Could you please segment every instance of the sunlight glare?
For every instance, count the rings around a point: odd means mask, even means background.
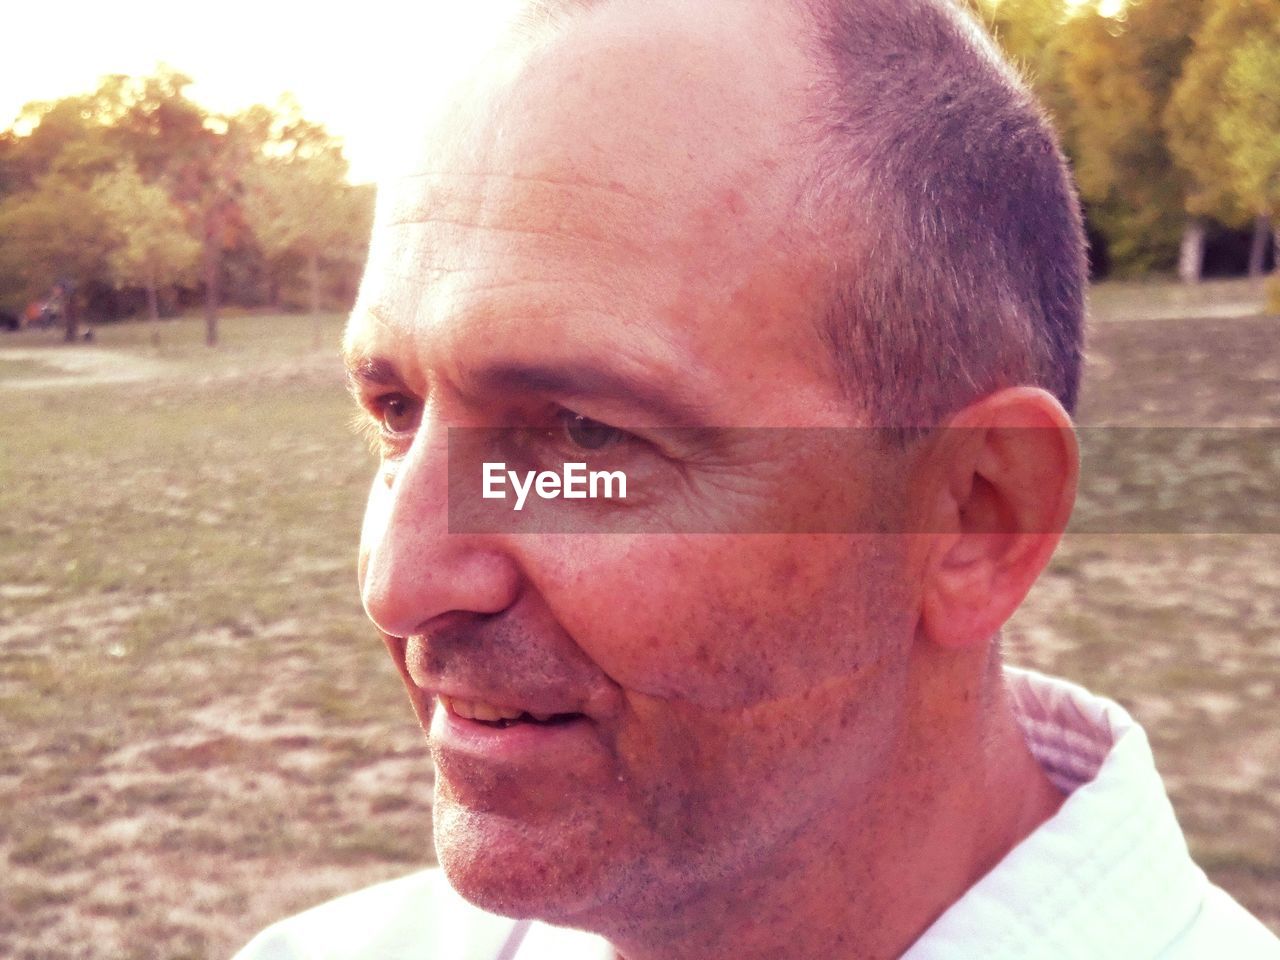
[[[477,53],[514,8],[516,0],[429,0],[414,4],[383,0],[300,6],[250,0],[229,0],[215,7],[158,0],[121,0],[107,4],[81,1],[61,4],[17,3],[5,11],[6,33],[11,40],[0,63],[0,128],[12,127],[23,105],[93,90],[101,76],[116,73],[144,75],[163,62],[194,79],[187,93],[211,111],[235,112],[255,103],[274,104],[283,92],[292,92],[307,118],[320,122],[345,142],[354,182],[378,179],[397,143],[401,114],[416,113],[445,87],[449,77]]]

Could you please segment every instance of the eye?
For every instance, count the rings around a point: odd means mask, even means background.
[[[625,431],[575,413],[569,410],[561,410],[558,415],[563,433],[572,445],[584,450],[595,451],[601,450],[626,440],[629,436]]]
[[[417,428],[421,418],[422,406],[420,401],[401,393],[393,393],[379,396],[374,403],[375,415],[385,433],[395,436],[400,436],[414,432]]]

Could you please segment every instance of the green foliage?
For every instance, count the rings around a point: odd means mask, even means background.
[[[1172,155],[1189,182],[1186,209],[1192,215],[1206,215],[1230,222],[1241,222],[1258,208],[1244,200],[1234,179],[1228,148],[1218,128],[1225,103],[1228,70],[1236,48],[1256,30],[1265,28],[1267,16],[1274,21],[1278,15],[1274,9],[1268,14],[1264,6],[1276,7],[1274,2],[1250,0],[1213,0],[1203,24],[1194,37],[1194,46],[1163,115]]]
[[[1276,88],[1280,73],[1280,3],[1275,0],[1254,0],[1248,6],[1257,11],[1259,23],[1231,52],[1227,59],[1223,85],[1222,106],[1217,118],[1216,131],[1226,150],[1235,188],[1253,209],[1275,214],[1280,213],[1280,91]]]
[[[1007,54],[1020,66],[1054,119],[1072,162],[1092,226],[1106,238],[1113,265],[1123,275],[1170,268],[1189,218],[1209,218],[1238,227],[1260,213],[1277,211],[1280,171],[1280,110],[1275,79],[1280,73],[1280,0],[1129,0],[1120,3],[1097,0],[963,0],[988,25]]]
[[[13,309],[46,291],[57,279],[68,278],[80,283],[107,275],[110,256],[119,239],[96,197],[83,189],[72,175],[61,167],[40,178],[33,188],[9,197],[0,208],[0,299]]]
[[[22,111],[20,122],[35,125],[29,136],[11,138],[7,146],[5,194],[34,189],[39,179],[50,171],[62,157],[64,169],[85,161],[91,166],[104,158],[106,151],[104,131],[98,117],[104,110],[96,94],[68,97],[56,102],[28,104]]]
[[[1174,260],[1192,183],[1182,168],[1173,162],[1162,119],[1191,46],[1191,34],[1204,16],[1204,0],[1165,2],[1130,0],[1121,17],[1105,15],[1096,5],[1082,7],[1062,30],[1063,78],[1072,106],[1068,133],[1082,196],[1090,203],[1096,222],[1110,240],[1113,260],[1122,270],[1139,271],[1169,266]]]
[[[110,252],[107,259],[112,278],[121,285],[143,285],[153,291],[159,285],[178,283],[190,279],[200,255],[200,245],[187,231],[180,211],[173,203],[167,191],[159,183],[147,183],[131,161],[93,181],[92,193],[119,241]]]
[[[261,112],[241,118],[248,128],[255,130],[261,144],[245,175],[244,214],[256,240],[272,267],[277,284],[287,284],[300,265],[305,269],[312,313],[321,308],[321,266],[345,265],[349,271],[357,271],[364,257],[371,223],[372,203],[368,193],[347,183],[348,166],[336,142],[319,127],[302,119],[287,100],[274,118]]]
[[[1068,133],[1072,105],[1063,74],[1063,57],[1062,34],[1063,26],[1072,14],[1072,8],[1063,0],[969,0],[970,6],[993,35],[1004,52],[1019,69],[1051,116],[1060,132]]]
[[[189,78],[164,66],[148,77],[107,76],[94,92],[26,106],[21,119],[31,134],[0,133],[0,302],[12,309],[45,292],[62,276],[81,286],[146,288],[152,315],[156,313],[156,291],[170,285],[205,286],[211,320],[227,283],[233,299],[251,305],[264,272],[295,273],[304,264],[313,276],[337,276],[336,292],[348,305],[363,253],[372,205],[366,192],[346,183],[347,167],[340,148],[323,127],[303,117],[295,102],[285,100],[275,109],[257,105],[236,116],[215,116],[186,97]]]
[[[355,191],[345,182],[346,164],[340,155],[327,152],[312,157],[262,158],[247,174],[248,189],[245,208],[256,238],[269,257],[278,257],[291,252],[306,254],[329,251],[338,256],[357,254],[359,245],[352,235],[352,221],[362,219],[352,203]]]
[[[118,153],[132,158],[144,180],[149,182],[172,177],[176,168],[203,145],[210,135],[207,125],[211,118],[203,108],[186,97],[185,91],[192,81],[188,76],[161,66],[154,75],[145,77],[114,76],[105,78],[103,83],[125,105],[110,127],[110,137]]]

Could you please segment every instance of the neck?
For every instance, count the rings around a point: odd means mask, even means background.
[[[707,890],[696,900],[660,919],[609,937],[625,960],[751,960],[784,956],[820,956],[838,960],[897,957],[1012,848],[1054,813],[1063,800],[1030,754],[1010,708],[997,670],[971,663],[937,671],[940,664],[920,662],[912,673],[913,707],[901,732],[893,771],[872,792],[822,817],[735,882]],[[925,649],[924,659],[966,657]]]

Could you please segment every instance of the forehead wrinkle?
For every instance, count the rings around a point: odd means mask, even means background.
[[[594,291],[600,295],[597,312],[610,312],[610,318],[628,326],[635,325],[637,319],[617,311],[607,311],[603,305],[616,303],[619,293],[619,285],[590,275],[574,276],[569,281],[546,271],[523,276],[512,276],[513,271],[499,272],[494,267],[461,264],[409,265],[383,268],[383,274],[391,283],[382,285],[383,290],[399,290],[400,297],[381,295],[353,314],[348,329],[352,329],[360,320],[359,312],[369,313],[373,321],[383,327],[394,328],[398,322],[392,316],[408,315],[414,312],[390,307],[387,300],[407,300],[420,288],[416,298],[420,303],[429,302],[432,297],[447,297],[450,301],[466,303],[470,299],[481,300],[476,308],[457,307],[447,310],[448,317],[476,312],[491,316],[502,313],[532,312],[527,302],[517,311],[509,311],[485,301],[488,296],[518,291],[533,293],[544,288],[554,295],[563,296],[566,290],[573,290],[572,299],[580,304],[583,291]],[[562,312],[562,306],[552,305],[535,312]]]
[[[601,200],[583,186],[564,186],[544,194],[535,188],[546,185],[546,180],[506,178],[522,185],[516,189],[489,189],[405,191],[385,206],[378,230],[408,230],[419,244],[434,242],[446,246],[458,246],[476,234],[506,235],[542,238],[580,252],[582,244],[608,244],[634,254],[648,249],[637,239],[652,222],[651,204],[642,204],[629,195],[605,187],[604,192],[611,200]],[[443,237],[430,238],[431,231],[439,231]],[[531,192],[522,187],[535,186]]]
[[[477,179],[504,179],[523,184],[540,184],[548,186],[606,192],[633,201],[638,205],[647,205],[645,199],[625,187],[622,183],[615,181],[604,183],[585,178],[559,178],[548,176],[522,174],[509,171],[460,171],[439,170],[435,171],[418,171],[403,175],[398,179],[402,181],[432,178]]]
[[[465,220],[445,218],[437,215],[430,214],[425,216],[416,216],[410,219],[388,221],[387,228],[404,227],[433,227],[458,228],[463,231],[477,231],[496,234],[511,234],[519,236],[536,237],[557,241],[588,241],[613,240],[613,236],[600,232],[593,234],[571,234],[561,230],[553,231],[528,227],[505,226],[492,223],[477,223]],[[441,245],[450,246],[446,241]]]
[[[662,309],[650,316],[639,309],[655,257],[665,254],[663,244],[645,244],[643,250],[625,250],[608,243],[586,245],[585,241],[547,242],[521,243],[499,231],[486,242],[483,233],[466,230],[442,229],[435,223],[404,223],[394,227],[384,227],[361,300],[380,306],[372,318],[391,328],[454,325],[453,320],[478,314],[498,318],[507,315],[547,316],[587,310],[614,326],[656,328],[664,313]],[[680,330],[652,330],[674,346]],[[585,263],[613,265],[609,270],[583,269]]]
[[[558,279],[549,277],[532,277],[520,279],[502,280],[489,283],[478,284],[468,289],[468,293],[481,293],[485,295],[546,286],[561,292],[567,285]],[[576,289],[585,288],[595,289],[610,296],[616,296],[618,290],[615,286],[589,278],[574,278],[571,286]],[[432,270],[444,276],[453,276],[469,274],[480,274],[491,272],[477,267],[465,268]],[[490,309],[489,314],[496,312]]]
[[[704,366],[690,340],[701,326],[690,315],[675,323],[663,322],[682,309],[677,303],[656,310],[642,297],[634,299],[611,278],[576,272],[569,279],[545,271],[541,262],[523,262],[518,265],[527,276],[504,275],[489,267],[429,267],[402,260],[383,288],[386,299],[372,300],[363,312],[367,320],[390,335],[389,353],[397,355],[410,350],[423,364],[447,363],[446,379],[458,384],[464,377],[460,366],[490,361],[484,354],[497,346],[521,345],[521,352],[508,358],[514,363],[623,363],[639,377],[651,377],[658,365],[667,365],[666,379],[683,378]],[[612,330],[612,335],[602,344],[580,337],[583,330]],[[361,315],[353,315],[353,332],[362,323]]]
[[[448,381],[459,384],[468,379],[466,369],[572,368],[585,374],[577,379],[588,386],[594,381],[589,369],[613,366],[616,380],[670,380],[671,373],[654,377],[655,367],[665,361],[676,362],[676,369],[697,369],[673,330],[636,318],[610,306],[617,301],[617,286],[592,278],[575,276],[569,285],[557,278],[539,276],[454,285],[449,271],[437,271],[445,280],[424,291],[414,310],[395,311],[384,301],[371,301],[353,313],[343,354],[349,366],[357,366],[364,357],[375,355],[388,359],[393,370],[401,360],[407,370],[437,366]],[[581,340],[576,331],[608,327],[616,334],[604,345]],[[390,287],[399,290],[421,281],[415,274]],[[385,375],[385,366],[372,372]],[[598,298],[599,306],[587,303]]]

